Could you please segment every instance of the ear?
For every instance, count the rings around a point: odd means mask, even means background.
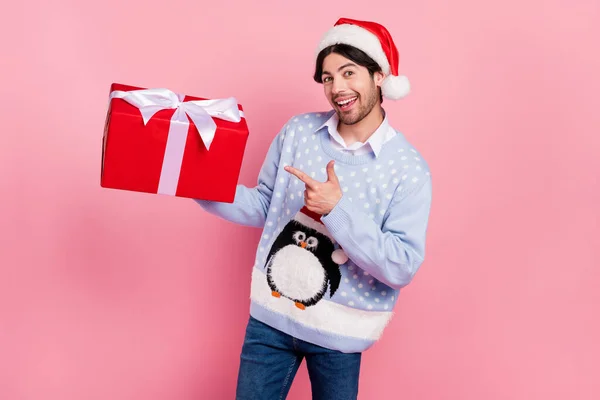
[[[377,86],[381,87],[385,78],[385,74],[383,72],[379,71],[380,72],[375,72],[373,77],[374,81]]]

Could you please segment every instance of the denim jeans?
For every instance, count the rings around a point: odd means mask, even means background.
[[[297,370],[305,358],[311,384],[313,400],[350,400],[357,399],[361,353],[343,353],[318,346],[300,340],[268,326],[250,316],[241,355],[241,361],[238,378],[236,400],[282,400],[286,398]]]

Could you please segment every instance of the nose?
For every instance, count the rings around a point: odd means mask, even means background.
[[[332,88],[332,93],[335,95],[339,93],[344,92],[346,88],[346,84],[344,80],[342,79],[333,79]]]
[[[303,240],[300,244],[300,245],[303,249],[307,247],[307,243],[304,241]]]

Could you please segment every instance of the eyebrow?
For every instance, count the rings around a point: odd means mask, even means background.
[[[348,67],[356,67],[356,64],[351,62],[349,62],[343,65],[338,68],[338,71],[340,71],[345,68]],[[331,74],[327,71],[323,71],[323,73],[321,74],[325,75],[325,74],[329,75]]]

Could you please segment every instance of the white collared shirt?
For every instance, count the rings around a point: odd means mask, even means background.
[[[354,155],[360,155],[367,154],[372,151],[375,155],[377,157],[383,145],[389,140],[393,138],[396,134],[395,130],[390,126],[387,117],[384,112],[384,120],[378,128],[369,138],[365,143],[360,142],[356,142],[349,146],[348,147],[339,133],[337,128],[339,121],[338,115],[334,112],[330,118],[319,128],[326,127],[330,135],[330,139],[333,145],[337,150]]]

